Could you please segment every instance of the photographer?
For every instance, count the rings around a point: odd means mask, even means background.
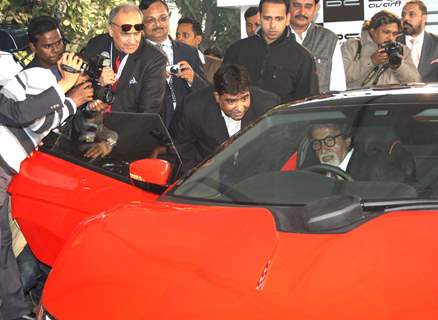
[[[89,61],[105,53],[109,56],[110,67],[105,67],[99,80],[102,85],[111,88],[114,94],[114,100],[111,104],[113,111],[121,112],[150,113],[158,113],[162,111],[163,100],[165,91],[165,81],[164,77],[166,62],[166,58],[157,48],[146,42],[143,36],[143,14],[136,5],[129,3],[124,3],[113,8],[108,17],[108,33],[96,36],[89,41],[82,54]]]
[[[4,86],[0,94],[0,240],[0,319],[4,320],[17,319],[30,319],[26,316],[32,312],[24,298],[16,261],[11,246],[12,239],[8,216],[8,198],[7,189],[12,176],[19,171],[21,162],[33,151],[45,136],[54,128],[60,125],[68,116],[76,111],[76,105],[80,105],[92,99],[93,91],[87,84],[80,85],[72,89],[79,76],[79,72],[68,72],[60,68],[61,78],[57,83],[54,75],[48,69],[38,68],[33,68],[21,72],[17,75],[11,72],[9,54],[0,52],[0,78]],[[67,66],[73,71],[78,71],[83,61],[70,52],[63,55],[58,64]],[[69,98],[64,97],[68,90],[72,90]],[[16,67],[14,71],[20,71]]]
[[[360,39],[350,39],[343,44],[342,51],[348,89],[388,84],[397,84],[415,82],[421,81],[421,78],[411,58],[410,50],[404,45],[394,41],[402,31],[401,21],[396,15],[388,11],[383,10],[375,14],[370,21],[365,24]]]

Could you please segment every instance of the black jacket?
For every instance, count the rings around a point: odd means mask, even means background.
[[[215,100],[213,94],[213,86],[209,86],[190,95],[186,98],[174,118],[170,127],[170,131],[182,159],[184,172],[190,169],[210,155],[221,144],[229,138],[228,131],[219,106]],[[279,104],[280,100],[278,96],[270,92],[253,87],[250,90],[251,105],[241,122],[241,130],[248,125],[271,108]]]
[[[122,112],[139,112],[158,113],[162,110],[165,87],[165,80],[164,75],[166,63],[166,58],[161,51],[142,39],[137,51],[129,56],[118,83],[117,88],[114,93],[115,99],[112,105],[112,110]],[[90,59],[94,59],[100,54],[105,51],[111,55],[114,63],[116,49],[111,38],[107,33],[96,37],[90,40],[82,53],[85,58]]]
[[[226,52],[224,60],[224,64],[238,64],[246,67],[250,74],[251,78],[253,84],[263,89],[271,91],[277,94],[281,97],[282,102],[286,102],[294,99],[307,97],[319,93],[318,81],[315,64],[309,51],[295,41],[294,35],[287,27],[280,38],[268,45],[261,34],[257,34],[251,37],[240,40],[231,45]]]

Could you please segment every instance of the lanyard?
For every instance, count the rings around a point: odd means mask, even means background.
[[[126,54],[123,58],[118,68],[117,74],[116,74],[115,78],[116,82],[121,76],[123,70],[126,64],[129,54]],[[113,58],[113,43],[111,43],[110,57],[111,59],[111,67],[113,68],[112,64]]]

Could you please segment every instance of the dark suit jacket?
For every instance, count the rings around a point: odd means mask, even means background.
[[[423,82],[438,82],[438,36],[434,34],[424,31],[424,38],[418,70],[421,76]],[[401,37],[400,41],[405,44],[405,37]]]
[[[115,92],[115,99],[112,105],[112,110],[122,112],[139,112],[158,113],[162,110],[165,87],[165,80],[164,76],[165,68],[167,62],[166,58],[160,50],[142,39],[139,47],[135,53],[130,55],[123,70]],[[102,34],[90,40],[82,53],[85,58],[90,59],[94,59],[101,53],[105,51],[110,54],[116,50],[111,37],[107,34]]]
[[[425,32],[424,36],[424,40],[419,64],[418,69],[422,78],[424,82],[438,82],[438,36],[431,33]]]
[[[184,80],[177,77],[173,77],[173,87],[176,98],[176,109],[178,109],[182,102],[185,96],[201,88],[208,86],[208,82],[205,78],[205,74],[198,53],[196,49],[181,42],[171,39],[173,50],[173,65],[183,60],[187,61],[191,66],[196,75],[191,86]],[[166,88],[165,108],[163,114],[165,120],[166,126],[169,126],[173,117],[174,111],[171,93],[168,84]]]
[[[215,100],[213,94],[213,86],[209,86],[194,93],[188,96],[180,107],[173,120],[170,128],[170,132],[175,141],[178,150],[182,159],[184,172],[190,169],[203,160],[209,155],[221,144],[229,138],[228,131],[219,106]],[[241,123],[241,128],[244,128],[268,110],[280,103],[280,98],[275,94],[258,88],[252,87],[250,91],[251,104]]]
[[[27,99],[23,101],[17,101],[7,98],[2,94],[0,92],[0,124],[19,127],[25,126],[37,119],[53,112],[63,107],[63,102],[54,87],[51,87],[38,95],[34,96],[30,99]]]

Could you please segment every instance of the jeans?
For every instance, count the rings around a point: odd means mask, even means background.
[[[21,281],[23,288],[24,292],[31,294],[32,298],[36,304],[40,300],[45,281],[46,281],[50,268],[36,259],[28,245],[27,244],[19,255],[18,254],[17,261],[18,265],[21,275]]]

